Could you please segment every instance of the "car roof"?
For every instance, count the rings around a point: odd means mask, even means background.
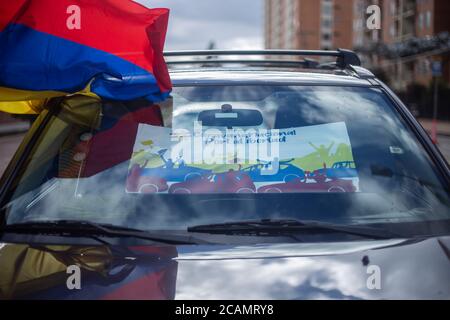
[[[346,49],[328,50],[289,50],[270,49],[266,50],[197,50],[167,51],[163,53],[169,67],[172,81],[175,86],[210,85],[260,85],[264,84],[271,85],[325,85],[348,86],[370,86],[375,76],[368,70],[361,66],[361,61],[355,52]]]
[[[324,85],[347,86],[362,86],[367,87],[372,85],[368,79],[362,78],[345,72],[327,71],[312,71],[295,69],[291,70],[256,69],[247,68],[241,69],[219,68],[194,68],[190,69],[170,70],[170,75],[174,86],[212,85]]]

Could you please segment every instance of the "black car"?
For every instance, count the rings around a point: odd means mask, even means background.
[[[150,105],[147,101],[99,101],[90,97],[76,95],[51,100],[32,126],[4,174],[0,184],[0,299],[450,299],[450,208],[448,164],[422,128],[395,94],[369,71],[361,67],[358,57],[351,51],[269,51],[207,51],[166,53],[174,87],[170,99]]]

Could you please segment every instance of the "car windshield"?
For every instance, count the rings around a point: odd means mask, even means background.
[[[448,221],[450,217],[448,188],[443,176],[382,89],[365,87],[249,85],[175,87],[170,98],[162,103],[151,105],[144,101],[98,103],[75,96],[56,109],[43,113],[34,125],[45,125],[20,171],[12,182],[2,207],[9,224],[31,221],[81,220],[147,230],[185,230],[190,226],[256,219],[284,219],[311,220],[342,224],[369,224],[400,225]]]

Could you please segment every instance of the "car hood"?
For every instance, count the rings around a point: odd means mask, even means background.
[[[130,247],[108,246],[44,246],[4,243],[0,244],[0,298],[5,299],[450,299],[450,236],[415,241],[405,240],[323,243],[276,244],[251,246],[224,246],[210,245],[188,246],[140,246]]]

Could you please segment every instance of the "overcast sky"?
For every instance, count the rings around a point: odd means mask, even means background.
[[[166,45],[165,50],[194,49],[205,49],[210,41],[215,41],[217,49],[263,49],[263,0],[134,0],[150,7],[168,7],[171,11]]]

